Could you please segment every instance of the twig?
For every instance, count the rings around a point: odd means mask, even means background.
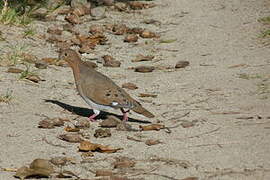
[[[210,134],[219,130],[221,128],[219,127],[215,129],[210,131],[199,134],[196,135],[183,138],[178,138],[176,139],[181,140],[189,138],[193,138],[205,135]]]
[[[137,139],[133,137],[129,136],[127,136],[127,139],[130,140],[138,142],[145,142],[143,140]]]
[[[65,146],[57,144],[53,144],[53,143],[48,141],[44,136],[42,139],[42,140],[48,144],[56,147],[67,148],[67,146]]]
[[[238,143],[214,143],[212,144],[203,144],[191,146],[187,146],[190,147],[199,147],[212,146],[217,146],[221,148],[225,145],[234,144],[240,144]]]

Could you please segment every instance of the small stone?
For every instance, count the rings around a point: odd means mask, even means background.
[[[105,14],[106,10],[104,7],[99,6],[91,9],[91,13],[90,13],[92,17],[96,20],[98,20],[104,18],[105,18]]]
[[[120,67],[121,66],[121,62],[116,60],[115,61],[113,57],[109,55],[106,55],[102,57],[104,61],[104,62],[103,66],[106,67]]]
[[[99,138],[101,138],[110,137],[111,135],[110,129],[96,129],[94,135],[94,137]]]
[[[39,8],[35,10],[31,13],[31,15],[32,17],[40,20],[45,19],[46,15],[48,14],[48,10],[45,8]]]
[[[48,64],[42,61],[39,61],[35,63],[35,67],[39,69],[46,69],[48,66]]]
[[[133,131],[132,126],[128,124],[125,122],[121,122],[117,125],[116,130],[121,131]]]
[[[88,119],[89,118],[81,118],[77,120],[76,119],[74,126],[75,124],[75,127],[79,128],[86,129],[90,127],[90,123]]]
[[[71,15],[67,15],[65,18],[65,20],[72,24],[80,24],[81,22],[79,18],[80,17],[74,14],[69,14]]]
[[[140,54],[138,55],[137,55],[135,59],[131,61],[134,62],[148,61],[152,61],[154,58],[154,56],[149,56],[151,55],[147,56],[145,56]]]
[[[126,11],[127,9],[127,4],[122,2],[116,2],[114,5],[115,8],[119,11]]]
[[[104,33],[105,30],[103,26],[99,25],[91,25],[89,28],[89,31],[91,34],[102,33],[100,34]]]
[[[109,128],[116,127],[120,122],[121,124],[121,120],[116,117],[112,115],[109,115],[105,120],[99,123],[100,126],[103,127]]]
[[[70,4],[72,8],[76,8],[87,5],[88,3],[88,1],[86,0],[71,0],[71,4]]]
[[[181,126],[184,128],[189,128],[194,126],[196,124],[194,123],[195,122],[185,121],[181,123]]]
[[[139,66],[135,67],[135,72],[139,72],[144,73],[152,72],[155,68],[152,66]]]
[[[62,30],[57,27],[53,26],[55,27],[50,27],[47,29],[47,33],[58,35],[61,35],[62,34]]]
[[[189,64],[189,61],[178,61],[175,66],[175,68],[184,68],[188,66],[189,66],[190,62]]]
[[[122,88],[124,88],[132,90],[138,89],[138,87],[133,83],[127,82],[129,83],[126,83],[122,84]]]
[[[149,139],[145,141],[145,144],[149,146],[160,144],[162,142],[160,140],[150,139]]]
[[[114,0],[103,0],[101,1],[105,4],[104,5],[108,6],[112,6],[114,4]]]
[[[120,25],[114,25],[112,30],[115,35],[121,35],[125,34],[128,30],[128,27],[127,26],[123,24],[118,24]]]

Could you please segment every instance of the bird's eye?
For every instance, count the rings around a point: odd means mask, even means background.
[[[64,56],[67,56],[69,54],[65,53]]]

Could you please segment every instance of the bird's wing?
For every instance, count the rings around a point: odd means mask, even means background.
[[[116,108],[124,108],[131,109],[141,104],[135,100],[121,88],[118,86],[110,79],[104,75],[92,69],[89,70],[84,70],[84,73],[80,73],[80,80],[79,85],[84,96],[90,99],[97,104],[110,106]]]

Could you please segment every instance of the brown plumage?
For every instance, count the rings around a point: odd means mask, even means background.
[[[141,114],[149,118],[153,118],[154,116],[153,114],[144,108],[142,106],[139,102],[135,100],[124,90],[118,86],[110,79],[106,76],[97,71],[93,68],[80,59],[79,55],[74,50],[68,49],[60,52],[59,58],[64,60],[68,62],[72,69],[77,89],[80,95],[86,102],[93,109],[95,114],[89,117],[92,121],[100,112],[100,110],[117,109],[121,109],[124,115],[122,119],[127,120],[128,118],[127,113],[130,109],[139,114]]]

